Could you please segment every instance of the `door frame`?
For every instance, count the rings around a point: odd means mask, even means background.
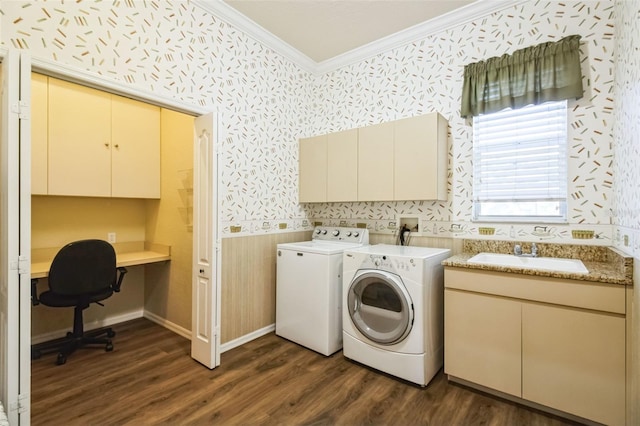
[[[218,109],[207,109],[181,102],[146,91],[136,89],[106,78],[104,76],[83,71],[45,59],[31,56],[28,67],[23,66],[22,71],[27,73],[36,72],[75,83],[127,97],[151,104],[187,114],[195,117],[213,112],[218,117]],[[212,231],[214,235],[214,241],[216,245],[216,262],[215,273],[212,277],[218,296],[217,305],[209,306],[216,311],[208,315],[213,318],[217,318],[217,328],[220,328],[220,299],[221,277],[220,263],[221,251],[219,232],[219,218],[216,216]],[[21,285],[21,291],[28,295],[29,313],[27,321],[21,321],[18,326],[21,331],[28,330],[27,334],[20,336],[20,349],[29,351],[29,375],[20,379],[30,385],[30,354],[31,340],[30,307],[30,285]],[[19,208],[31,211],[30,174],[29,172],[29,188],[22,195]],[[27,257],[21,257],[20,261],[25,264],[29,272],[25,275],[30,282],[30,241],[29,242]],[[215,358],[219,365],[220,347],[220,332],[217,333]],[[0,51],[0,61],[9,56],[12,50],[2,47]],[[213,177],[217,186],[221,176],[216,163]],[[213,201],[216,213],[219,209],[219,197],[216,190]],[[30,397],[24,403],[27,414],[27,425],[30,413]],[[30,172],[30,145],[29,143],[28,157],[29,170]],[[216,137],[220,126],[215,122]],[[30,232],[31,228],[29,219],[28,231],[30,240]],[[30,84],[27,92],[30,94]],[[215,143],[220,139],[216,138]],[[23,52],[28,54],[28,50]],[[30,126],[28,130],[30,136]],[[5,355],[0,353],[0,357]],[[10,424],[14,423],[10,419]]]

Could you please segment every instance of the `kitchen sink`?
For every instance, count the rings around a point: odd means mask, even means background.
[[[467,263],[472,264],[476,264],[493,265],[503,267],[513,267],[520,268],[562,272],[583,274],[587,274],[588,270],[580,260],[563,258],[537,257],[517,256],[508,254],[488,253],[479,253],[468,260]]]

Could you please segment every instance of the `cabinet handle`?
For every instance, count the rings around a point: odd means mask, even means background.
[[[119,144],[115,144],[114,146],[117,150],[119,148]]]
[[[107,147],[109,147],[109,143],[105,143],[105,145],[104,143],[105,147],[109,148]]]

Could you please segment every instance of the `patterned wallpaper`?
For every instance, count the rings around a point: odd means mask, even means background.
[[[221,113],[222,139],[220,144],[221,188],[220,216],[228,234],[230,224],[244,224],[277,229],[278,223],[295,218],[300,225],[305,214],[297,202],[297,140],[307,129],[313,115],[311,75],[273,51],[188,1],[147,1],[129,0],[121,1],[1,0],[0,5],[0,27],[3,46],[30,50],[32,56],[61,63],[147,92],[204,108],[218,109]]]
[[[286,224],[286,230],[310,227],[313,221],[363,223],[380,232],[394,232],[390,225],[400,214],[419,217],[425,235],[478,237],[481,225],[470,223],[471,165],[471,127],[458,117],[463,65],[570,34],[581,34],[586,93],[582,99],[570,102],[569,226],[547,227],[542,236],[557,241],[572,237],[572,230],[592,230],[601,243],[610,242],[614,175],[612,166],[614,11],[613,1],[558,2],[533,0],[432,36],[316,78],[231,26],[186,1],[38,1],[0,0],[2,45],[31,50],[32,55],[65,64],[143,90],[203,107],[221,110],[221,217],[224,235],[229,236],[233,226],[241,226],[239,236],[248,233],[277,232]],[[297,138],[398,119],[437,110],[450,121],[450,167],[449,200],[445,202],[411,202],[310,204],[297,204]],[[496,225],[495,237],[537,238],[537,223],[524,226]]]
[[[616,1],[616,55],[615,90],[614,94],[616,117],[614,132],[615,140],[615,166],[616,174],[614,184],[615,191],[614,212],[614,224],[618,225],[614,234],[616,246],[640,258],[640,89],[640,1]]]
[[[309,216],[330,222],[330,218],[384,219],[372,225],[377,230],[389,229],[388,224],[402,215],[416,215],[422,219],[424,235],[493,238],[523,238],[538,239],[533,227],[540,224],[518,225],[487,225],[495,228],[493,236],[481,236],[479,229],[482,225],[471,223],[472,163],[472,127],[459,117],[463,68],[466,64],[572,34],[580,34],[585,93],[583,99],[569,102],[569,226],[547,226],[543,237],[559,241],[572,237],[571,230],[591,230],[602,239],[595,243],[610,243],[613,175],[612,160],[613,92],[613,2],[579,2],[531,1],[478,20],[442,32],[362,62],[328,74],[315,86],[320,110],[314,132],[323,133],[392,120],[439,110],[450,122],[450,167],[449,200],[445,202],[338,203],[307,205]]]

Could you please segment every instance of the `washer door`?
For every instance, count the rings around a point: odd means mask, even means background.
[[[400,277],[394,274],[385,271],[371,270],[364,270],[356,273],[348,291],[347,299],[349,315],[354,326],[367,338],[374,342],[384,345],[390,345],[400,342],[410,333],[413,323],[414,315],[412,301]]]

